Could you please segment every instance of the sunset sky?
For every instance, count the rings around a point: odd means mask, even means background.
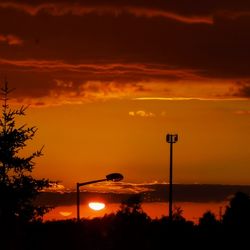
[[[250,2],[243,0],[132,0],[56,0],[44,1],[40,0],[8,1],[1,0],[0,5],[0,77],[8,79],[10,87],[16,88],[11,97],[13,105],[30,105],[26,116],[21,122],[38,127],[37,135],[27,149],[34,150],[45,145],[43,157],[38,159],[34,174],[39,177],[44,177],[60,181],[65,187],[74,187],[75,183],[100,178],[111,172],[120,172],[124,174],[126,182],[139,183],[168,182],[169,154],[169,147],[165,139],[167,133],[179,133],[179,141],[174,146],[174,183],[250,184],[250,41]]]

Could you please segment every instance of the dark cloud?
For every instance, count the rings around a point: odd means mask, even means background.
[[[90,81],[101,81],[106,84],[110,82],[127,83],[137,83],[141,81],[159,81],[164,82],[184,80],[202,81],[202,78],[227,80],[250,79],[250,73],[248,65],[250,54],[249,46],[250,40],[249,26],[250,22],[250,2],[244,1],[217,1],[213,0],[197,1],[185,0],[168,1],[158,0],[144,1],[140,0],[132,1],[100,1],[58,1],[10,1],[0,1],[0,55],[1,73],[14,80],[18,79],[21,86],[30,87],[25,93],[36,96],[44,96],[54,89],[55,79],[67,82],[72,81],[75,86]]]
[[[58,96],[69,98],[68,93],[70,93],[70,98],[79,98],[83,100],[94,100],[98,98],[108,98],[117,94],[123,95],[138,94],[151,91],[150,87],[146,83],[156,79],[167,81],[182,79],[183,77],[192,79],[196,74],[190,70],[177,70],[158,65],[120,63],[114,64],[105,64],[69,63],[57,60],[6,60],[0,59],[0,63],[2,71],[12,85],[17,90],[13,93],[14,97],[33,98],[53,97]],[[19,98],[19,102],[24,100]]]
[[[196,184],[192,185],[182,184],[175,184],[174,187],[174,198],[176,202],[217,202],[228,201],[235,193],[239,191],[244,192],[250,194],[250,186],[222,185],[206,185],[204,184],[200,185]],[[116,193],[115,191],[109,192],[94,192],[86,191],[81,193],[81,200],[86,203],[91,198],[102,198],[108,202],[115,202],[119,203],[127,199],[132,195],[136,193],[136,194],[141,195],[143,202],[168,202],[168,184],[148,184],[136,185],[129,184],[122,186]],[[71,191],[65,192],[52,192],[42,193],[37,202],[41,203],[54,206],[73,205],[75,204],[75,192],[69,192]],[[121,189],[123,189],[121,193]]]
[[[248,1],[243,0],[235,1],[222,0],[218,1],[214,0],[207,0],[203,1],[195,0],[177,0],[173,1],[157,0],[150,0],[146,1],[142,0],[136,0],[132,1],[126,0],[89,0],[85,1],[79,0],[53,0],[49,1],[39,0],[34,1],[30,0],[25,0],[21,2],[16,0],[10,0],[6,1],[2,1],[1,4],[2,8],[7,8],[20,10],[30,12],[30,14],[36,14],[43,11],[47,11],[51,14],[57,14],[58,10],[63,8],[68,11],[61,12],[61,14],[66,14],[72,10],[72,6],[84,7],[88,7],[88,8],[97,6],[104,7],[110,7],[114,6],[118,8],[126,7],[127,6],[144,8],[166,10],[178,13],[185,15],[206,15],[214,13],[220,11],[228,10],[237,11],[245,11],[250,9],[250,5]]]

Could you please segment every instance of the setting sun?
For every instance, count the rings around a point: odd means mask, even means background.
[[[88,205],[92,210],[99,211],[105,208],[105,204],[101,202],[90,202]]]

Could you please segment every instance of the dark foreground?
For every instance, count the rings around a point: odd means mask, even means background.
[[[166,216],[160,219],[152,220],[142,211],[139,203],[134,203],[124,204],[117,213],[90,220],[82,220],[78,222],[75,220],[71,220],[44,222],[38,222],[22,223],[17,221],[1,224],[0,233],[0,250],[58,250],[105,250],[150,249],[154,250],[161,249],[178,249],[182,248],[187,249],[225,249],[229,248],[242,249],[249,249],[250,223],[250,197],[242,193],[238,193],[231,201],[220,221],[216,220],[215,216],[210,212],[206,212],[200,220],[198,225],[194,225],[193,222],[187,221],[182,217],[181,209],[176,209],[171,222]]]
[[[0,235],[5,237],[1,241],[1,249],[26,250],[64,250],[68,249],[77,250],[84,249],[88,250],[107,249],[160,249],[167,249],[173,246],[178,250],[182,247],[196,249],[211,249],[218,248],[225,249],[233,246],[239,248],[240,246],[245,247],[249,246],[249,228],[236,228],[231,227],[227,228],[222,224],[202,226],[182,221],[170,223],[164,218],[160,220],[147,221],[142,219],[136,220],[127,220],[122,221],[112,216],[108,216],[100,219],[94,219],[90,221],[81,221],[79,224],[75,221],[62,221],[42,223],[36,223],[27,225],[23,228],[8,228],[8,230]]]

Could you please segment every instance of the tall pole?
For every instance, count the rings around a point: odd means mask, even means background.
[[[76,184],[77,194],[77,220],[79,223],[80,219],[80,188],[79,183]]]
[[[172,221],[172,217],[173,211],[172,207],[173,205],[173,181],[172,183],[173,177],[173,164],[172,166],[173,160],[172,162],[173,158],[173,143],[171,140],[170,145],[170,164],[169,181],[169,220]]]
[[[169,219],[171,223],[173,219],[173,143],[176,143],[178,140],[178,135],[176,134],[167,134],[167,135],[166,139],[169,144],[170,142],[170,162],[169,179]]]

